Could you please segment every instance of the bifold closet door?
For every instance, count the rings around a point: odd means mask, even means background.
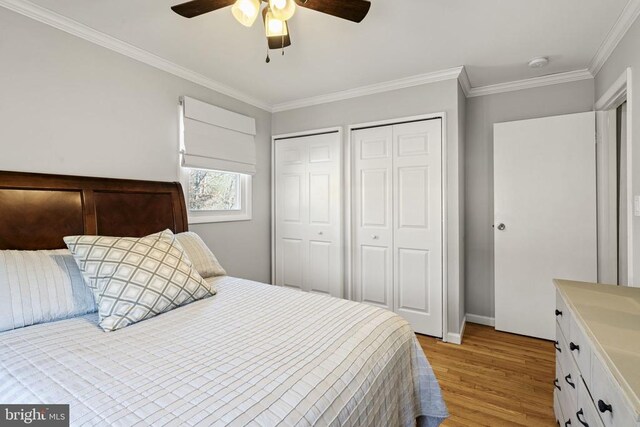
[[[418,333],[442,337],[442,140],[441,119],[397,125],[393,127],[393,140],[394,155],[393,159],[394,251],[394,302],[395,312],[407,319]]]
[[[416,332],[441,337],[442,333],[442,140],[441,119],[436,119],[389,126],[355,130],[352,135],[354,147],[353,192],[353,287],[355,299],[395,311],[409,321]]]
[[[276,208],[275,223],[275,284],[312,292],[327,294],[337,297],[343,297],[342,237],[341,216],[341,143],[339,134],[335,132],[326,134],[285,139],[275,141],[275,204]]]
[[[392,156],[393,133],[391,126],[365,129],[353,131],[354,156],[355,160],[352,179],[353,185],[352,198],[353,202],[352,223],[353,237],[352,241],[353,259],[353,288],[355,300],[379,306],[393,311],[393,208],[392,177],[393,173]]]

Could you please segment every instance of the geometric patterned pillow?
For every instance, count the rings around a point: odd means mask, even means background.
[[[171,310],[177,307],[214,295],[216,292],[197,272],[170,230],[142,238],[92,236],[67,236],[64,240],[75,259],[88,286],[93,290],[98,308],[100,325],[106,331],[113,331]]]

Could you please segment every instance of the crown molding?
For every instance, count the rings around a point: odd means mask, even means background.
[[[471,88],[467,97],[475,97],[534,88],[583,80],[593,79],[593,74],[587,69],[578,70],[553,74],[509,82]]]
[[[464,68],[461,66],[440,71],[417,75],[395,80],[374,84],[337,92],[275,104],[272,108],[272,112],[279,112],[322,104],[376,94],[431,83],[454,79],[458,79]]]
[[[475,97],[591,79],[598,73],[613,51],[640,14],[640,0],[629,0],[620,16],[599,48],[587,69],[566,72],[509,82],[477,87],[472,87],[468,75],[464,66],[437,71],[327,94],[280,103],[273,105],[156,55],[47,9],[25,0],[0,0],[0,6],[38,21],[171,74],[269,112],[279,112],[375,94],[453,79],[457,79],[466,97]]]
[[[63,31],[126,56],[143,63],[238,100],[270,112],[272,107],[267,103],[212,79],[137,47],[87,26],[76,21],[25,0],[0,0],[0,6],[8,9]]]
[[[465,67],[463,67],[458,79],[461,87],[466,97],[469,97],[472,90],[471,84]]]
[[[603,41],[589,65],[589,69],[593,76],[596,76],[604,64],[613,52],[619,43],[633,24],[640,14],[640,0],[629,0],[618,19]]]

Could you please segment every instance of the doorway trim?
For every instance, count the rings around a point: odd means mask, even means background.
[[[333,133],[337,133],[341,147],[344,147],[343,128],[339,126],[283,134],[273,135],[271,139],[271,225],[271,283],[276,284],[276,188],[275,184],[276,180],[276,173],[275,144],[277,140],[305,137]],[[344,278],[346,249],[345,242],[345,224],[340,224],[340,240],[342,253],[340,257],[340,268],[343,273],[343,297],[347,298],[347,284]],[[340,172],[343,185],[346,185],[345,167],[344,150],[340,163]],[[344,223],[345,213],[345,209],[344,198],[342,198],[340,208],[340,216]]]
[[[344,185],[345,189],[344,200],[344,234],[345,244],[344,269],[346,296],[351,301],[354,295],[353,284],[353,254],[351,250],[353,238],[352,223],[352,174],[354,158],[353,152],[354,148],[352,135],[354,130],[375,127],[387,126],[411,122],[435,119],[441,119],[442,133],[442,215],[442,324],[442,341],[447,343],[448,331],[448,262],[447,251],[448,247],[447,210],[448,195],[447,190],[447,178],[448,174],[447,161],[447,120],[445,111],[420,115],[353,124],[347,126],[347,135],[344,154]]]
[[[627,103],[626,144],[626,168],[627,172],[626,183],[628,189],[627,194],[626,206],[627,210],[627,228],[628,232],[627,241],[628,266],[627,273],[629,286],[633,286],[634,282],[634,275],[633,226],[633,200],[634,194],[633,190],[632,125],[633,110],[632,109],[632,70],[629,66],[600,98],[595,104],[596,115],[601,115],[607,113],[611,110],[616,109],[626,101]],[[598,142],[605,140],[612,143],[612,139],[609,134],[609,128],[605,120],[596,120],[596,133]],[[608,171],[598,167],[597,172],[598,183],[604,180]],[[598,234],[600,238],[601,230],[598,230]],[[608,234],[607,238],[612,238]]]

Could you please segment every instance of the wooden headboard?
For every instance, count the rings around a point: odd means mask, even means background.
[[[141,237],[169,228],[175,233],[188,231],[186,207],[181,185],[176,183],[112,179],[9,172],[0,172],[0,249],[34,250],[64,248],[63,236],[72,235],[97,235]]]

